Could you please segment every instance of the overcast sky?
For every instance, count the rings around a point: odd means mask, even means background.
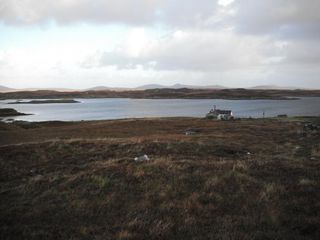
[[[313,88],[320,88],[320,0],[172,0],[0,0],[0,84],[14,88],[35,87],[53,87],[84,88],[101,85],[113,87],[133,87],[145,84],[155,83],[169,85],[177,83],[199,85],[223,85],[229,87],[246,87],[258,85],[274,85]]]

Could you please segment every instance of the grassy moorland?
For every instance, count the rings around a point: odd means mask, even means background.
[[[304,122],[312,121],[320,125],[320,119],[268,119],[221,122],[190,118],[170,118],[166,119],[153,119],[80,122],[54,122],[27,124],[0,124],[0,239],[320,239],[320,130],[304,129]],[[147,162],[134,162],[133,158],[147,153],[151,160]],[[187,136],[183,133],[190,127],[198,129],[195,135]]]
[[[176,89],[168,89],[131,90],[125,91],[113,91],[109,90],[101,91],[86,91],[64,92],[52,91],[48,90],[30,91],[0,93],[0,99],[48,99],[71,98],[122,98],[145,99],[173,99],[177,98],[184,99],[281,99],[295,99],[299,97],[320,97],[320,90],[269,90],[247,89],[190,89],[186,88]]]

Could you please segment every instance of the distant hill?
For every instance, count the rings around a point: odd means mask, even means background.
[[[192,89],[227,89],[227,87],[219,85],[210,85],[206,86],[188,85],[181,84],[167,85],[153,84],[149,84],[147,85],[143,85],[136,88],[137,89],[143,90],[152,89],[166,89],[164,88],[177,89],[185,88]]]
[[[0,92],[8,92],[16,90],[11,88],[10,88],[0,85]]]
[[[298,87],[289,86],[285,86],[271,85],[258,85],[260,86],[256,86],[249,88],[252,89],[263,90],[267,89],[282,90],[287,90],[302,89]]]
[[[99,91],[116,91],[114,92],[129,91],[145,90],[156,89],[175,89],[173,90],[182,89],[203,90],[207,89],[214,90],[233,89],[231,88],[220,85],[207,85],[203,86],[199,85],[193,85],[177,84],[171,85],[151,84],[147,84],[134,88],[114,87],[100,86],[96,86],[91,88],[83,89],[56,88],[33,88],[15,89],[0,85],[0,92],[4,93],[6,92],[29,91],[43,91],[43,90],[47,91],[68,92],[76,92]],[[315,90],[313,89],[302,88],[290,86],[266,85],[260,85],[258,86],[250,87],[245,89],[254,90],[294,90],[298,89],[305,90]]]
[[[132,88],[128,88],[114,87],[115,88],[111,87],[101,86],[97,86],[95,87],[89,88],[82,91],[126,91],[133,90]]]
[[[148,85],[143,85],[135,88],[138,90],[154,89],[159,89],[168,88],[168,86],[166,86],[158,84],[146,84]]]
[[[109,88],[104,86],[98,86],[94,87],[86,89],[88,91],[102,91],[109,90]]]
[[[4,86],[0,86],[0,92],[8,92],[25,91],[39,91],[44,90],[49,91],[66,92],[67,92],[80,91],[78,90],[66,88],[25,88],[17,89],[9,88]]]
[[[39,91],[43,90],[50,91],[65,92],[70,92],[79,91],[83,91],[81,90],[74,89],[64,88],[27,88],[23,89],[19,89],[15,91]]]

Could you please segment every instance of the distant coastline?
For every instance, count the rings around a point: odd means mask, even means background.
[[[47,104],[64,103],[79,103],[81,102],[71,99],[54,99],[52,100],[38,100],[24,101],[20,101],[10,102],[7,104]]]
[[[64,99],[57,102],[51,102],[55,100],[49,102],[35,102],[37,103],[64,103],[65,99],[86,98],[121,98],[144,99],[218,99],[241,100],[294,100],[303,97],[320,97],[320,90],[270,90],[248,89],[192,89],[186,88],[176,89],[166,88],[164,89],[155,89],[127,91],[114,91],[110,90],[98,91],[85,91],[63,92],[46,90],[13,92],[0,93],[0,99],[4,100],[7,99]],[[28,102],[31,103],[36,103],[34,102]]]

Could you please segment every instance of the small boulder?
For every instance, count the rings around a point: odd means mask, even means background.
[[[199,128],[188,128],[187,130],[186,128],[185,135],[189,136],[187,135],[193,135],[201,133],[201,129]]]
[[[133,158],[135,159],[133,160],[137,162],[150,161],[149,157],[145,154],[145,155]]]

